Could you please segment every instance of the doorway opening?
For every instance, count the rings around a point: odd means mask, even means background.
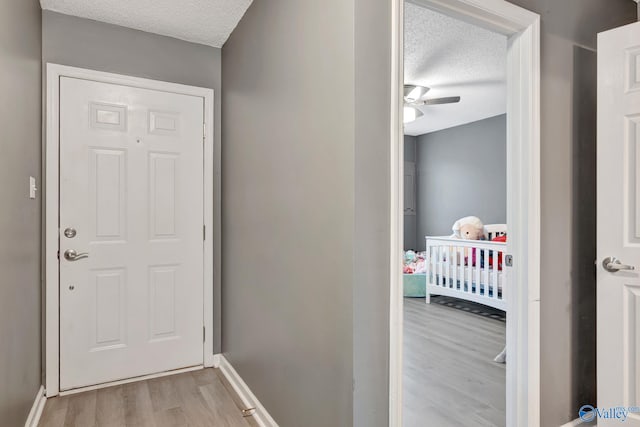
[[[474,416],[497,425],[537,425],[539,417],[539,337],[539,16],[505,1],[497,1],[481,5],[471,0],[413,0],[409,2],[396,1],[394,87],[395,92],[393,109],[397,132],[392,139],[399,146],[392,168],[392,186],[408,199],[392,225],[392,245],[397,244],[398,253],[391,252],[391,397],[390,425],[409,427],[438,414],[437,409],[444,409],[443,423],[464,424]],[[479,174],[468,174],[476,168],[462,165],[471,156],[469,146],[458,147],[458,152],[449,153],[456,145],[451,132],[470,129],[477,150],[481,138],[495,143],[496,136],[480,137],[486,120],[493,121],[492,127],[502,129],[503,148],[484,149],[502,153],[504,163],[500,165],[500,154],[486,153],[495,160],[482,160]],[[446,56],[465,44],[464,36],[470,35],[477,31],[470,43],[486,38],[467,58],[474,56],[479,61],[498,52],[489,48],[492,39],[503,44],[504,77],[472,75],[475,62]],[[483,109],[491,110],[483,117],[461,119],[461,115],[438,114],[433,107],[461,106],[473,98],[472,88],[481,93],[480,86],[487,90],[480,106],[469,110],[474,114]],[[457,380],[459,392],[471,398],[493,393],[488,402],[478,402],[493,409],[480,415],[454,396],[441,401],[443,387],[454,389]],[[493,391],[486,391],[471,365],[466,375],[454,359],[460,354],[470,365],[478,357],[475,369],[486,375],[480,364],[494,367],[493,377],[483,379],[494,384]],[[490,173],[502,174],[504,178],[500,184],[483,184],[492,187],[469,207],[464,204],[481,192],[473,187]],[[409,35],[424,32],[420,22],[432,31],[429,59],[418,57],[429,49],[411,42]],[[412,293],[417,269],[424,274],[423,300],[404,300],[405,292]],[[458,239],[463,231],[475,232],[480,241]],[[506,89],[506,99],[488,91],[501,85]],[[484,322],[484,340],[475,333],[463,337]],[[446,41],[447,30],[459,28],[458,38]],[[433,391],[433,399],[429,399],[420,388],[421,382]],[[499,364],[504,344],[506,340],[507,365]],[[453,340],[447,325],[458,327],[459,337]],[[432,322],[425,328],[423,315],[429,310]],[[443,74],[442,80],[427,74],[435,70]],[[405,282],[402,269],[415,273]],[[502,206],[502,217],[488,208]],[[411,378],[403,390],[403,373]],[[459,81],[447,83],[446,78],[457,75]],[[502,192],[503,202],[491,201]],[[419,58],[413,63],[403,61],[413,56]],[[458,317],[446,321],[442,313]],[[420,413],[419,401],[429,413]],[[464,358],[466,347],[474,356]],[[492,99],[496,100],[497,109],[490,109]],[[421,116],[432,120],[406,120]],[[403,252],[405,267],[398,259]],[[438,353],[444,346],[449,355]],[[427,14],[433,23],[424,24]],[[456,420],[456,411],[464,417]],[[430,196],[421,192],[432,189]],[[464,327],[467,320],[474,327]],[[460,412],[450,405],[460,405]]]
[[[506,274],[507,240],[510,235],[507,220],[506,124],[507,120],[506,36],[448,16],[416,4],[406,3],[404,17],[404,233],[403,272],[404,318],[403,415],[405,426],[420,426],[426,418],[440,425],[487,425],[504,426],[506,422],[506,330],[508,289],[511,285]],[[452,411],[448,402],[453,402],[463,410]]]

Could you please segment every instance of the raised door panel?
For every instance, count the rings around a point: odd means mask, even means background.
[[[126,176],[126,150],[111,150],[99,148],[91,148],[89,163],[89,186],[90,196],[89,229],[91,233],[93,243],[108,240],[126,240],[127,187]]]

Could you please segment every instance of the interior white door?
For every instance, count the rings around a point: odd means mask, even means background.
[[[63,77],[60,83],[60,389],[64,390],[203,364],[203,98],[198,97]],[[76,260],[68,251],[76,251]]]
[[[626,417],[625,426],[640,426],[640,413],[628,413],[628,407],[640,407],[640,22],[599,34],[598,45],[598,105],[597,192],[598,196],[597,229],[597,343],[598,413],[594,413],[599,427],[620,425],[620,417]],[[608,264],[610,272],[603,263]]]

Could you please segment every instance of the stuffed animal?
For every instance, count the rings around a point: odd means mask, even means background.
[[[416,253],[412,250],[409,250],[405,252],[404,257],[405,264],[407,264],[415,262],[417,257]]]
[[[483,240],[485,237],[484,225],[481,220],[477,217],[473,216],[469,216],[460,219],[454,223],[452,230],[454,233],[452,237],[460,239],[473,240]]]
[[[473,216],[469,216],[460,219],[455,222],[452,227],[453,234],[452,238],[467,240],[483,240],[485,237],[484,223],[477,217]],[[457,248],[451,247],[451,253],[453,263],[460,265],[463,260],[458,258],[458,253]],[[469,254],[468,247],[463,250],[464,262],[466,265]]]

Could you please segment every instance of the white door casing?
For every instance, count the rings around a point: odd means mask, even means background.
[[[640,23],[636,23],[599,34],[598,43],[598,79],[597,218],[597,373],[598,398],[597,406],[600,411],[615,407],[640,406],[640,40]],[[608,257],[616,257],[621,263],[635,266],[636,270],[613,272],[606,271],[602,262]],[[640,426],[640,413],[629,413],[624,426]],[[600,427],[620,425],[620,419],[600,417],[597,422]]]
[[[204,106],[200,97],[65,77],[60,77],[60,218],[60,389],[65,390],[203,364],[204,222],[203,136]],[[89,256],[72,262],[63,256],[69,248]],[[65,228],[74,228],[77,234],[71,238],[64,236]]]

